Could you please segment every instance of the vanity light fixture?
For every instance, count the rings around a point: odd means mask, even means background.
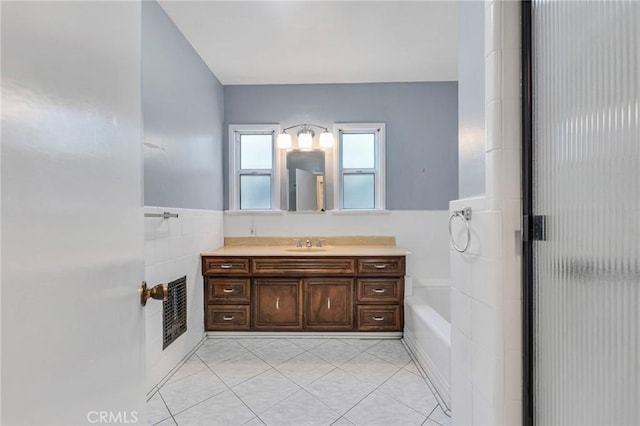
[[[297,140],[298,148],[308,150],[312,148],[313,144],[313,140],[315,133],[312,129],[313,126],[322,130],[319,137],[319,143],[321,148],[328,148],[334,145],[334,135],[325,127],[307,123],[303,124],[299,124],[288,127],[282,130],[282,132],[278,135],[277,140],[278,147],[284,149],[288,149],[292,147],[292,136],[286,131],[298,127],[302,127],[297,133]]]

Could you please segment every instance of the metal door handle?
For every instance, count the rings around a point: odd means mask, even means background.
[[[380,316],[382,317],[373,317],[373,320],[376,321],[382,321],[384,320],[384,316]]]
[[[385,289],[373,289],[373,292],[376,293],[384,293],[385,291]]]
[[[327,298],[327,308],[330,309],[331,309],[331,303],[330,298]]]
[[[140,302],[142,306],[146,306],[146,303],[149,298],[151,298],[164,301],[168,300],[168,296],[169,290],[168,284],[160,284],[148,289],[146,281],[143,281],[139,290],[140,294]]]
[[[276,309],[279,310],[279,300],[281,299],[277,298],[276,299]]]

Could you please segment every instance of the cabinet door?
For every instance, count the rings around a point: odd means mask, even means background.
[[[302,329],[302,301],[301,282],[297,279],[257,279],[254,281],[255,295],[254,301],[255,305],[255,329]]]
[[[353,329],[354,320],[353,319],[353,279],[347,278],[309,278],[304,280],[306,296],[305,311],[305,326],[310,329],[344,330]]]

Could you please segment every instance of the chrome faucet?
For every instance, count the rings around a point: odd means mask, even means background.
[[[307,239],[306,242],[306,247],[308,247],[308,248],[312,247],[312,244],[311,239]]]

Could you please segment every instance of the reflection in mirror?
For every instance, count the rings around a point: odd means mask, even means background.
[[[291,151],[287,152],[287,156],[286,163],[288,179],[288,211],[313,211],[324,210],[325,205],[324,198],[324,187],[325,155],[324,151],[316,150],[314,151]]]

